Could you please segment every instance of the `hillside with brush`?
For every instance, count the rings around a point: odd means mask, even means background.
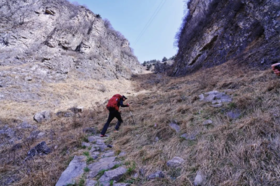
[[[98,15],[91,12],[84,7],[71,4],[64,0],[51,1],[45,0],[31,1],[1,1],[1,38],[0,95],[1,102],[0,123],[0,185],[25,186],[61,186],[65,185],[86,186],[191,186],[195,185],[208,186],[275,186],[280,185],[279,173],[280,151],[280,87],[279,78],[270,69],[271,64],[279,61],[279,25],[280,5],[278,1],[202,1],[192,0],[187,3],[190,11],[184,20],[178,39],[179,50],[174,59],[162,62],[155,66],[155,73],[144,71],[132,54],[127,41],[114,35],[118,33]],[[100,137],[100,133],[108,117],[107,102],[113,95],[118,93],[127,96],[130,107],[120,108],[123,122],[118,132],[114,132],[116,118],[111,123],[105,137]],[[71,20],[66,28],[62,26],[65,20]],[[116,61],[122,59],[126,69]],[[27,35],[37,32],[32,36],[17,36],[24,33]],[[29,50],[31,46],[36,46],[36,50]]]

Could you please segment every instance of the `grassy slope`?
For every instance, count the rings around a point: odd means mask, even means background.
[[[15,153],[7,146],[1,153],[0,159],[3,163],[0,167],[0,174],[2,178],[8,175],[17,175],[23,177],[18,185],[54,185],[62,172],[67,166],[72,156],[79,153],[80,144],[86,136],[81,130],[86,127],[96,126],[100,131],[107,118],[107,113],[104,109],[105,105],[103,101],[115,93],[127,94],[129,100],[136,125],[134,125],[128,108],[122,108],[124,122],[119,133],[111,135],[108,141],[113,143],[116,152],[123,150],[127,152],[126,161],[135,162],[137,170],[143,167],[147,170],[147,175],[157,170],[162,170],[166,175],[165,179],[148,181],[142,178],[134,179],[127,177],[126,180],[132,182],[136,185],[192,185],[197,171],[201,169],[207,181],[204,185],[276,185],[280,183],[279,176],[280,168],[278,164],[280,153],[279,139],[280,135],[279,121],[280,115],[279,95],[280,89],[279,78],[272,74],[270,70],[260,71],[234,66],[232,61],[222,65],[201,71],[182,78],[172,78],[161,75],[149,74],[139,75],[126,84],[121,85],[119,81],[106,86],[105,92],[96,92],[94,97],[90,97],[94,93],[86,89],[89,83],[83,84],[75,82],[56,85],[48,91],[59,90],[64,97],[65,109],[73,103],[67,105],[67,100],[79,99],[78,103],[99,102],[94,105],[88,105],[80,117],[68,118],[55,118],[49,122],[38,126],[40,131],[45,131],[46,135],[42,139],[26,140],[30,131],[24,131],[25,136],[20,142],[24,146]],[[198,95],[213,90],[225,92],[233,98],[233,102],[218,108],[211,107],[209,103],[199,101]],[[53,152],[46,156],[38,157],[26,164],[21,163],[30,148],[42,140],[46,141],[48,145],[53,147]],[[186,161],[181,169],[171,169],[166,166],[166,162],[175,156],[180,156]],[[238,119],[232,120],[224,113],[237,108],[242,114]],[[175,120],[181,127],[180,134],[176,134],[168,125]],[[179,137],[184,133],[197,136],[195,141],[185,140]],[[201,123],[210,118],[213,122],[212,126],[206,127]],[[74,85],[78,86],[76,90],[77,97],[69,98]],[[173,181],[170,176],[178,178]],[[82,99],[82,95],[89,95]],[[7,124],[12,125],[9,119]],[[107,96],[100,97],[103,93]],[[114,128],[110,127],[109,132]]]

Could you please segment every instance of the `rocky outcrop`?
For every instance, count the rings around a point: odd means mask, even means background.
[[[23,79],[30,82],[39,80],[50,81],[58,81],[66,78],[71,74],[79,75],[79,78],[92,78],[96,79],[103,78],[109,79],[122,78],[130,78],[132,73],[137,73],[141,71],[141,66],[136,58],[133,54],[128,42],[123,35],[113,29],[108,20],[103,21],[100,16],[93,13],[85,7],[71,4],[66,0],[56,0],[52,1],[48,0],[28,0],[26,1],[4,0],[0,2],[0,53],[1,55],[0,66],[12,67],[22,65],[20,68],[5,70],[0,73],[1,78],[0,85],[5,87],[12,77],[9,76],[11,71],[18,73],[18,79]]]
[[[245,63],[254,66],[266,68],[272,63],[280,61],[280,57],[279,53],[280,49],[279,37],[280,29],[280,2],[277,0],[250,0],[246,1],[242,0],[224,0],[226,1],[212,0],[201,1],[197,0],[192,0],[188,2],[189,13],[185,19],[181,29],[177,36],[179,50],[175,62],[173,71],[173,75],[183,75],[202,67],[209,67],[221,64],[227,61],[237,59],[241,63]]]
[[[72,4],[67,0],[1,0],[0,6],[0,101],[7,101],[10,103],[16,103],[16,108],[31,107],[29,115],[19,111],[16,117],[29,117],[25,120],[30,121],[36,112],[47,110],[52,110],[54,107],[60,109],[67,109],[61,106],[63,97],[54,87],[59,83],[68,83],[73,80],[81,82],[101,80],[129,79],[134,74],[141,72],[143,67],[139,63],[137,59],[134,55],[127,39],[120,33],[115,31],[108,20],[103,20],[99,15],[94,13],[82,6]],[[89,88],[103,92],[108,91],[108,87],[101,83]],[[72,117],[74,113],[68,112],[61,112],[56,115],[62,117]],[[81,98],[72,93],[72,100]],[[47,119],[43,116],[38,116],[42,119]],[[5,114],[0,115],[7,118]],[[5,107],[3,103],[1,108]]]

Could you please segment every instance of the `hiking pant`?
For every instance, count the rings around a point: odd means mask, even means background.
[[[103,128],[101,134],[104,135],[105,135],[106,132],[108,127],[109,127],[110,122],[116,117],[118,120],[116,127],[115,125],[115,130],[119,130],[119,128],[121,124],[123,121],[119,112],[116,110],[112,108],[108,109],[109,111],[109,115],[108,119]]]

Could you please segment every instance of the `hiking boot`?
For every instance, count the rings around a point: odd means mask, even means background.
[[[114,130],[115,134],[116,133],[120,132],[118,130]]]
[[[102,135],[101,133],[100,137],[107,137],[107,135]]]

